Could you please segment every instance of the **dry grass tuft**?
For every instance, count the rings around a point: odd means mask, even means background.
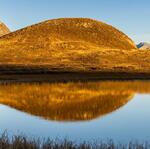
[[[0,149],[149,149],[150,147],[150,143],[148,142],[141,143],[133,141],[130,142],[125,144],[126,143],[116,143],[111,140],[105,141],[91,141],[91,143],[89,142],[76,143],[72,141],[66,140],[58,140],[58,139],[54,141],[55,140],[47,139],[43,140],[39,139],[31,139],[27,137],[21,136],[14,136],[11,138],[10,139],[6,133],[4,133],[0,138]]]

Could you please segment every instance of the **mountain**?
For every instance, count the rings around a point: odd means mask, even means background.
[[[142,42],[138,44],[137,47],[137,48],[142,49],[150,49],[150,43],[144,42]]]
[[[110,25],[92,19],[82,18],[62,18],[60,19],[56,19],[50,20],[33,25],[14,32],[4,36],[0,38],[0,72],[13,72],[13,73],[26,71],[26,73],[30,71],[30,73],[35,72],[50,72],[54,71],[61,72],[115,72],[142,72],[149,71],[150,65],[150,60],[148,57],[148,53],[146,53],[137,49],[133,41],[126,35],[120,31]]]
[[[4,23],[0,22],[0,37],[9,33],[10,33],[10,31]]]

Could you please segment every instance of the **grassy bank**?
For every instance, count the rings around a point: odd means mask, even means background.
[[[0,149],[149,149],[150,147],[150,143],[148,142],[142,143],[134,142],[130,142],[126,144],[115,143],[112,141],[102,142],[104,141],[99,141],[92,143],[85,142],[78,144],[74,142],[65,140],[62,141],[58,140],[53,141],[49,139],[45,140],[35,139],[30,139],[26,137],[22,136],[14,136],[11,138],[8,137],[8,135],[4,134],[1,136],[0,137]]]

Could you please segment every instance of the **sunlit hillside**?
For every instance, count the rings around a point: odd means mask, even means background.
[[[23,69],[30,68],[30,70],[43,68],[47,71],[96,71],[135,72],[149,72],[150,64],[150,58],[149,60],[150,51],[145,51],[137,49],[135,45],[132,40],[123,33],[119,31],[113,27],[104,23],[96,21],[91,19],[75,18],[68,18],[64,19],[56,19],[47,21],[34,25],[28,27],[9,34],[4,36],[0,38],[0,71],[3,67],[3,71],[10,71],[12,66],[16,71],[23,71]]]
[[[4,104],[33,115],[42,117],[46,119],[61,121],[70,121],[89,120],[106,115],[118,109],[124,105],[133,98],[136,93],[150,93],[150,82],[148,81],[143,82],[139,81],[128,82],[128,81],[124,82],[102,81],[104,82],[74,83],[54,83],[50,84],[46,83],[42,84],[0,84],[0,104]]]
[[[1,22],[0,23],[0,37],[9,33],[10,33],[10,31],[6,25]]]

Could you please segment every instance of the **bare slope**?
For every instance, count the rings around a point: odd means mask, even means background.
[[[58,19],[46,21],[17,31],[4,36],[0,38],[0,69],[4,71],[10,71],[12,66],[16,70],[23,70],[27,68],[31,70],[36,69],[40,70],[41,68],[46,70],[55,71],[93,71],[118,71],[145,72],[149,71],[150,65],[150,60],[148,56],[150,54],[143,51],[137,50],[135,45],[130,38],[110,25],[90,19],[76,18],[68,18],[64,19]]]
[[[6,25],[1,22],[0,23],[0,37],[9,33],[10,33],[10,31],[7,27]]]

